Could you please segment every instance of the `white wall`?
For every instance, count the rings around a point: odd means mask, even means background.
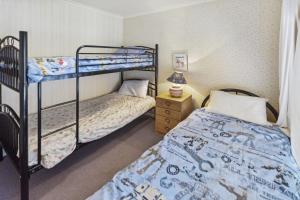
[[[123,28],[123,19],[121,18],[84,5],[65,0],[0,0],[0,38],[9,35],[13,35],[18,36],[18,31],[22,30],[28,31],[29,41],[29,56],[33,57],[40,56],[75,56],[76,49],[83,44],[115,45],[119,46],[122,44]],[[119,80],[119,74],[110,74],[106,75],[83,78],[81,82],[81,99],[87,99],[101,94],[108,93],[117,87]],[[65,80],[46,83],[44,85],[43,105],[48,105],[75,98],[75,84],[74,80]],[[4,90],[3,101],[15,105],[13,106],[18,112],[18,95]],[[36,111],[36,97],[35,95],[36,89],[35,85],[30,85],[30,112]]]
[[[151,45],[158,42],[160,46],[159,61],[159,69],[160,91],[167,90],[169,84],[166,83],[166,79],[172,72],[172,64],[171,55],[173,51],[184,50],[188,51],[189,61],[189,72],[185,74],[190,87],[186,87],[186,90],[192,93],[197,107],[212,88],[234,87],[240,88],[255,92],[261,95],[268,97],[273,104],[278,105],[278,53],[280,16],[281,0],[212,0],[200,4],[173,10],[138,17],[128,18],[124,19],[124,40],[125,44],[130,45],[136,44]]]

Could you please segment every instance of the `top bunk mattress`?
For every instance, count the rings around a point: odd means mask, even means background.
[[[28,58],[28,78],[30,83],[39,82],[49,80],[55,80],[75,77],[76,67],[76,57],[42,57],[38,58]],[[106,71],[120,69],[127,69],[139,67],[144,68],[153,66],[153,54],[127,55],[120,55],[100,56],[89,56],[79,59],[79,72],[82,73],[87,72]]]

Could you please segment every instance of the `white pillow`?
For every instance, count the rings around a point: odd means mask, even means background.
[[[147,96],[148,86],[149,80],[127,80],[123,81],[122,85],[119,90],[119,94],[123,95],[132,96],[140,97],[144,98]]]
[[[221,91],[211,91],[210,96],[210,101],[207,108],[207,111],[216,113],[223,114],[237,118],[247,121],[263,125],[271,125],[267,120],[267,112],[266,105],[267,99],[258,97],[245,96],[232,94]]]

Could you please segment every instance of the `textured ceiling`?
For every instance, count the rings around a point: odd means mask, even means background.
[[[200,3],[204,1],[209,1],[207,0],[70,0],[72,1],[84,4],[85,5],[95,7],[102,10],[124,17],[129,17],[141,15],[151,13],[167,10],[176,8],[190,5]]]

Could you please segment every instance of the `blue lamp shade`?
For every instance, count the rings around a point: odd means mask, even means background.
[[[187,82],[182,72],[175,72],[168,78],[167,79],[168,81],[176,84],[187,84]]]

